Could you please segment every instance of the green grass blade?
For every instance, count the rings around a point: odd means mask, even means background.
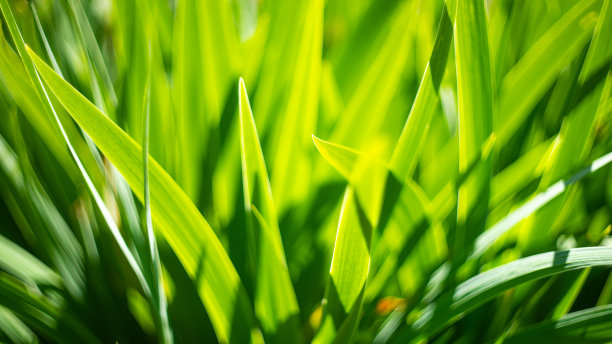
[[[32,286],[41,285],[47,285],[59,287],[62,282],[60,276],[50,268],[28,252],[4,236],[0,236],[0,267],[2,270],[10,273],[24,282]]]
[[[478,257],[491,247],[495,241],[521,221],[531,215],[550,202],[565,191],[569,186],[577,182],[586,176],[596,171],[612,162],[612,152],[595,160],[589,165],[568,179],[558,181],[543,192],[539,193],[499,221],[478,237],[476,241],[475,248],[470,257],[474,258]]]
[[[312,343],[328,343],[332,342],[341,343],[351,342],[357,327],[365,286],[370,264],[370,255],[369,251],[372,227],[365,218],[356,198],[355,192],[349,186],[345,193],[337,231],[330,272],[330,277],[323,305],[323,316],[321,326]]]
[[[417,94],[402,132],[391,159],[390,168],[399,179],[403,180],[412,173],[419,156],[421,146],[428,131],[429,123],[435,110],[434,104],[438,102],[440,85],[445,71],[447,59],[452,40],[454,18],[449,17],[447,8],[448,4],[444,4],[433,50],[420,84]]]
[[[612,305],[606,305],[573,312],[565,315],[559,319],[546,321],[523,329],[505,339],[503,343],[540,343],[544,342],[567,343],[587,342],[590,343],[609,343],[612,339]]]
[[[305,200],[311,187],[309,183],[312,178],[312,162],[308,153],[311,152],[310,135],[316,131],[319,98],[320,92],[319,87],[321,76],[321,61],[323,37],[323,0],[308,1],[304,21],[303,30],[298,49],[295,70],[289,91],[287,105],[280,119],[281,123],[274,136],[279,137],[275,143],[276,149],[273,159],[274,163],[271,168],[271,186],[280,215],[292,204],[300,204]],[[295,183],[296,179],[302,182]]]
[[[476,0],[457,2],[455,32],[455,49],[457,69],[458,108],[459,120],[459,174],[465,173],[473,162],[481,156],[481,149],[491,134],[493,109],[491,72],[484,1]],[[463,254],[465,247],[469,247],[472,241],[484,228],[487,215],[491,175],[489,158],[477,164],[474,170],[459,188],[457,218],[457,227],[455,237],[455,254],[459,256]]]
[[[295,341],[296,328],[295,317],[300,313],[288,270],[274,202],[265,164],[264,158],[244,82],[241,78],[239,85],[239,103],[241,142],[241,150],[245,204],[245,209],[248,216],[257,213],[261,214],[259,237],[259,249],[256,281],[255,300],[255,312],[263,327],[264,331],[281,341],[286,340]],[[259,209],[256,213],[253,208]]]
[[[0,306],[0,333],[4,333],[9,340],[14,343],[33,343],[37,341],[36,335],[32,331],[29,327],[28,327],[11,311],[4,307]]]
[[[49,115],[53,115],[71,154],[77,165],[93,197],[118,245],[136,276],[145,292],[149,292],[149,287],[145,279],[141,269],[124,240],[113,218],[94,185],[78,156],[71,143],[59,117],[52,104],[48,94],[43,85],[42,81],[36,71],[33,60],[30,53],[35,54],[27,48],[20,33],[10,8],[6,0],[3,0],[0,4],[1,8],[21,57],[27,72],[46,111]],[[58,218],[49,222],[53,223],[63,223],[58,220],[61,216],[57,215]],[[38,196],[40,202],[44,201],[44,197]],[[41,207],[41,209],[55,209],[51,207]],[[45,65],[56,77],[58,75]],[[76,249],[77,245],[72,245]]]
[[[224,249],[209,225],[186,195],[156,161],[151,158],[150,165],[150,192],[155,197],[151,199],[151,210],[154,221],[181,261],[183,265],[196,284],[200,295],[208,311],[219,340],[224,342],[229,340],[235,330],[235,335],[248,337],[251,332],[251,307],[239,277]],[[143,176],[140,172],[142,153],[141,147],[76,90],[46,65],[34,52],[29,51],[41,75],[55,95],[83,130],[88,133],[98,147],[115,166],[127,181],[139,199],[143,201]]]
[[[524,283],[568,271],[598,266],[612,266],[612,247],[589,247],[562,251],[549,252],[517,260],[480,274],[460,284],[452,291],[441,296],[438,301],[426,307],[421,316],[413,325],[414,334],[425,337],[437,332],[445,326],[452,324],[461,315],[481,305],[504,291]]]
[[[142,145],[143,159],[143,177],[144,183],[143,187],[145,215],[145,226],[147,234],[147,239],[149,251],[151,276],[150,279],[152,304],[156,307],[157,314],[156,318],[158,328],[160,332],[160,342],[169,344],[173,343],[173,337],[168,318],[166,293],[163,282],[160,259],[153,227],[150,202],[149,163],[149,129],[150,107],[150,78],[150,59],[149,64],[146,88],[143,105],[143,114],[144,118],[143,123],[143,141]]]

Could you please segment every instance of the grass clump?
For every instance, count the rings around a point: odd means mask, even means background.
[[[117,1],[103,0],[19,1],[0,0],[2,19],[0,42],[0,287],[0,342],[302,343],[509,342],[612,342],[612,248],[609,237],[612,220],[612,134],[612,8],[609,0],[528,2],[512,0],[294,1]]]

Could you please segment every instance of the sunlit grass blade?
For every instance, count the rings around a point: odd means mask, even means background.
[[[384,194],[383,207],[373,206],[378,212],[375,217],[367,216],[374,224],[380,238],[376,250],[371,254],[376,264],[382,264],[376,274],[372,277],[365,294],[365,300],[369,301],[376,297],[388,283],[390,277],[394,275],[399,279],[402,292],[409,294],[415,292],[424,277],[446,256],[447,248],[444,232],[438,224],[433,223],[431,212],[433,208],[424,193],[417,184],[410,180],[400,183],[391,173],[382,161],[370,158],[365,154],[346,147],[313,137],[316,146],[323,157],[351,183],[356,191],[358,199],[367,204],[376,204],[375,194]],[[362,170],[364,164],[371,164],[366,170],[365,174],[370,176],[368,183],[374,185],[373,178],[380,184],[367,195],[363,189]],[[375,171],[382,172],[387,178],[376,176]],[[401,281],[400,276],[411,277]]]
[[[428,130],[429,123],[435,109],[434,104],[438,101],[440,85],[446,68],[446,63],[453,36],[454,17],[449,17],[448,6],[454,6],[453,1],[448,1],[443,7],[434,47],[420,84],[417,94],[398,142],[394,150],[390,163],[390,168],[399,179],[403,180],[412,173],[419,157],[420,149]]]
[[[204,108],[203,100],[198,90],[203,72],[202,62],[203,58],[200,51],[199,34],[197,16],[197,3],[192,1],[181,1],[177,3],[173,28],[173,41],[172,90],[174,110],[176,117],[177,131],[181,133],[177,140],[176,152],[178,155],[176,177],[179,185],[192,200],[198,200],[201,183],[201,179],[197,168],[201,163],[208,132],[203,130],[207,119],[203,116]]]
[[[221,244],[206,221],[186,195],[156,161],[151,158],[150,165],[150,192],[155,197],[151,199],[151,212],[161,231],[198,287],[198,291],[208,311],[220,341],[229,341],[232,334],[232,323],[235,335],[249,337],[251,332],[251,306],[237,273]],[[39,72],[62,104],[84,131],[88,133],[99,148],[125,178],[138,198],[143,200],[143,176],[140,171],[142,152],[141,147],[85,98],[47,66],[35,53],[30,51]]]
[[[482,0],[466,0],[457,2],[455,32],[455,48],[457,71],[458,110],[459,120],[459,174],[466,172],[471,163],[481,155],[481,147],[489,137],[492,129],[493,103],[492,85],[485,9]],[[471,242],[484,228],[487,215],[491,174],[490,168],[491,162],[489,158],[476,165],[474,171],[459,188],[457,211],[457,228],[454,236],[455,242],[455,255],[461,256],[465,248],[470,246]]]
[[[277,128],[274,143],[276,149],[273,158],[274,163],[271,168],[271,186],[280,215],[292,204],[300,204],[307,198],[312,178],[312,162],[308,153],[312,152],[311,147],[310,136],[316,129],[319,98],[320,91],[319,87],[321,76],[321,59],[323,39],[323,0],[307,1],[302,34],[297,52],[297,58],[288,97],[286,109],[280,110],[284,113]],[[301,180],[300,184],[294,181]]]
[[[145,292],[149,293],[149,287],[145,279],[141,269],[124,240],[113,218],[85,169],[71,143],[45,88],[42,81],[36,71],[31,55],[22,38],[10,8],[6,0],[3,0],[0,4],[2,11],[10,29],[13,38],[26,69],[29,77],[35,88],[37,94],[42,103],[44,108],[48,115],[52,115],[55,119],[58,126],[71,154],[77,165],[93,197],[117,243]],[[70,246],[80,251],[80,247],[75,244]],[[49,223],[61,223],[63,222],[53,219]],[[38,200],[43,202],[45,199],[39,195]],[[55,209],[51,207],[39,207],[42,209]],[[49,69],[54,75],[58,75],[50,69]],[[57,219],[62,218],[58,214]]]
[[[365,286],[370,264],[370,244],[372,228],[359,205],[354,190],[349,186],[345,192],[337,231],[330,272],[330,276],[323,304],[323,314],[320,328],[312,343],[328,343],[333,342],[340,343],[351,342],[357,328]]]
[[[265,332],[280,341],[295,341],[296,318],[300,313],[288,270],[274,202],[263,154],[244,82],[241,78],[239,84],[239,102],[241,145],[241,152],[246,216],[258,214],[261,219],[257,219],[259,231],[254,234],[258,237],[257,257],[258,261],[255,279],[255,312],[262,325]]]

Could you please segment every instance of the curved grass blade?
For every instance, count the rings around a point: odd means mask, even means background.
[[[435,333],[454,322],[462,315],[490,300],[502,292],[524,283],[564,272],[591,267],[612,265],[612,247],[589,247],[572,249],[567,251],[554,251],[523,258],[477,275],[460,284],[453,290],[441,296],[438,301],[427,306],[409,331],[403,334],[411,337],[424,338]]]
[[[521,221],[531,215],[561,194],[571,185],[577,182],[586,176],[596,171],[612,162],[612,151],[594,161],[589,165],[571,177],[565,180],[560,180],[516,209],[495,224],[478,237],[476,241],[475,248],[469,257],[472,259],[476,258],[483,254],[486,250],[492,246],[494,242]]]
[[[265,332],[279,341],[291,341],[295,343],[297,330],[296,318],[300,313],[288,270],[274,202],[263,155],[260,144],[244,81],[240,78],[239,85],[239,104],[243,181],[245,200],[245,209],[249,217],[260,213],[258,221],[260,230],[256,234],[259,239],[257,272],[256,276],[255,305],[255,312]]]
[[[186,195],[155,160],[150,160],[150,191],[155,197],[151,199],[151,210],[154,221],[181,261],[186,270],[197,285],[200,296],[207,309],[219,340],[223,342],[240,338],[247,340],[251,333],[252,319],[250,303],[236,271],[221,244],[209,225]],[[62,79],[39,58],[33,51],[29,51],[39,72],[61,103],[84,131],[88,133],[98,147],[115,166],[127,181],[139,199],[143,201],[143,176],[140,172],[142,153],[141,147],[69,84]]]
[[[565,315],[559,319],[546,321],[523,329],[505,339],[503,343],[540,343],[544,342],[567,343],[576,343],[580,342],[597,343],[609,343],[612,339],[612,305],[606,305],[573,312]]]

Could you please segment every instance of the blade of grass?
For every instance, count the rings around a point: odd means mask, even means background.
[[[503,343],[537,343],[553,341],[557,343],[595,342],[602,343],[612,341],[612,331],[610,330],[612,322],[612,305],[604,305],[570,313],[557,320],[549,320],[523,329],[505,339]]]
[[[5,237],[0,235],[0,268],[18,278],[30,286],[45,285],[60,287],[62,282],[61,278],[58,274],[27,251]]]
[[[149,268],[151,272],[149,284],[152,286],[151,291],[152,304],[157,308],[156,317],[157,326],[160,338],[160,342],[169,344],[173,343],[173,336],[168,319],[166,294],[163,282],[160,259],[153,227],[150,203],[149,162],[149,129],[150,107],[150,87],[151,74],[150,57],[149,59],[146,88],[143,104],[143,114],[144,118],[143,123],[143,139],[142,143],[143,161],[143,175],[144,185],[143,185],[145,216],[145,225],[149,250],[150,264]]]
[[[323,304],[323,312],[321,326],[312,343],[344,343],[351,342],[356,330],[361,310],[361,305],[370,263],[369,247],[371,232],[371,225],[365,220],[352,188],[348,187],[345,193],[340,216],[330,271],[330,276]]]
[[[443,7],[442,12],[433,50],[420,84],[417,94],[398,142],[394,150],[390,163],[390,168],[401,182],[412,174],[420,153],[420,148],[428,131],[429,123],[435,109],[434,103],[438,102],[440,85],[446,68],[446,63],[452,40],[454,17],[449,17],[448,6],[454,6],[450,0]]]
[[[404,333],[410,337],[424,338],[435,333],[457,320],[460,316],[493,298],[502,292],[526,282],[537,280],[545,277],[569,271],[591,267],[612,265],[612,247],[588,247],[574,249],[566,251],[554,251],[523,258],[477,275],[460,284],[453,290],[441,296],[438,301],[426,307],[419,318],[413,325],[411,330]]]
[[[149,287],[137,262],[122,237],[121,234],[108,209],[101,198],[72,145],[62,124],[52,104],[48,94],[43,85],[42,81],[36,71],[30,52],[35,55],[32,51],[27,48],[18,28],[9,5],[6,0],[1,0],[0,5],[4,16],[10,30],[16,46],[24,64],[29,77],[35,88],[36,92],[44,107],[46,112],[54,117],[71,154],[77,165],[92,195],[119,247],[127,260],[145,292],[149,292]],[[54,75],[58,75],[49,68],[45,65]],[[53,209],[49,207],[42,207],[42,209]],[[50,222],[57,223],[57,220]]]
[[[319,87],[321,75],[321,61],[323,38],[323,0],[309,1],[304,20],[303,29],[287,103],[279,128],[278,134],[273,136],[279,138],[274,144],[277,148],[273,157],[271,176],[272,191],[280,214],[283,214],[290,204],[301,204],[307,197],[310,186],[312,165],[309,154],[310,136],[316,129],[319,97],[320,93]]]
[[[274,202],[265,164],[264,158],[244,82],[241,78],[239,85],[239,104],[241,143],[241,153],[245,202],[245,209],[248,216],[259,213],[261,217],[259,221],[261,230],[257,234],[259,238],[259,250],[256,280],[255,301],[255,312],[262,325],[265,332],[280,341],[295,341],[297,330],[295,317],[300,313],[288,270]],[[262,211],[255,212],[253,206]]]
[[[151,158],[150,165],[150,186],[151,194],[156,195],[151,201],[151,210],[154,220],[165,237],[198,287],[199,294],[207,309],[219,340],[224,342],[235,336],[250,336],[252,323],[251,308],[250,303],[236,271],[218,239],[206,221],[186,195],[156,161]],[[30,50],[32,58],[43,78],[62,104],[84,131],[89,134],[98,147],[117,168],[129,184],[139,199],[143,201],[143,175],[139,173],[142,153],[141,147],[76,90],[48,67],[35,53]]]
[[[455,30],[455,49],[457,69],[458,110],[459,118],[459,174],[465,173],[472,162],[480,156],[482,146],[491,134],[493,113],[491,72],[484,1],[476,0],[466,0],[457,2]],[[490,159],[486,159],[477,165],[474,171],[459,188],[457,211],[457,223],[454,253],[457,257],[463,255],[465,248],[470,247],[473,239],[484,230],[487,214],[490,189],[491,171],[491,164]]]

